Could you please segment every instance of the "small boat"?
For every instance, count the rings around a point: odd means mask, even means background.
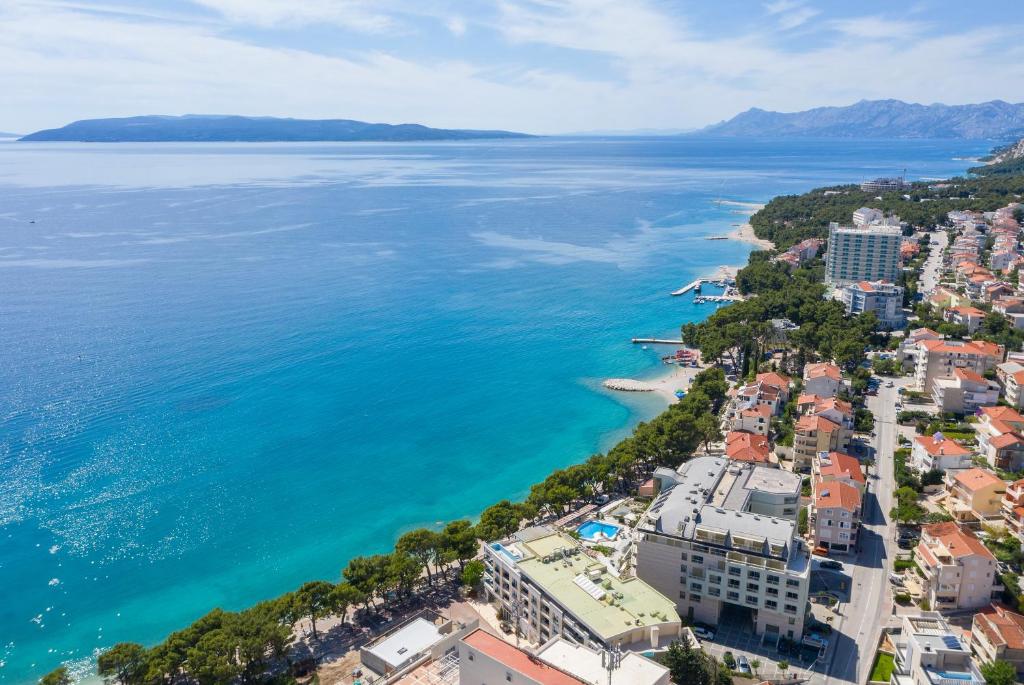
[[[644,345],[640,348],[643,350],[647,350],[648,348],[648,346],[646,345]]]

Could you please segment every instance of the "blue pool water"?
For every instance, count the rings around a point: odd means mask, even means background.
[[[744,220],[739,207],[718,200],[765,201],[777,194],[907,170],[912,178],[953,174],[971,163],[955,158],[986,152],[989,142],[777,142],[672,139],[549,139],[428,144],[272,145],[0,144],[0,589],[0,682],[26,684],[63,661],[84,669],[95,651],[122,639],[152,643],[216,606],[234,610],[316,578],[335,580],[350,556],[387,550],[403,530],[475,514],[497,499],[521,496],[545,474],[608,447],[635,423],[662,408],[655,397],[605,393],[599,383],[606,377],[640,377],[660,371],[659,350],[631,346],[629,337],[672,335],[715,309],[666,294],[723,264],[745,263],[748,245],[707,239]]]
[[[605,540],[611,540],[615,538],[621,528],[616,525],[594,520],[590,520],[577,527],[577,531],[584,540],[593,542]]]

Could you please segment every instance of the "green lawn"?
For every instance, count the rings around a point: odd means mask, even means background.
[[[892,673],[894,669],[894,656],[887,653],[879,652],[876,659],[870,678],[871,681],[880,681],[889,682]]]

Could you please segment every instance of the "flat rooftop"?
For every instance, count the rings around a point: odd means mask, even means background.
[[[639,578],[621,579],[608,571],[604,564],[588,556],[581,545],[573,538],[561,532],[550,531],[544,536],[536,536],[537,529],[531,529],[528,541],[521,540],[514,536],[515,541],[503,545],[523,555],[521,559],[513,563],[544,591],[604,640],[608,641],[621,634],[638,627],[680,622],[675,604]],[[654,618],[655,613],[665,618]]]
[[[608,683],[608,671],[602,664],[601,655],[583,646],[574,644],[564,639],[556,638],[541,648],[537,656],[547,662],[557,665],[563,670],[588,683]],[[623,655],[619,668],[612,671],[610,685],[644,685],[656,683],[668,673],[668,669],[655,662],[634,653],[628,652]]]
[[[376,656],[392,667],[397,667],[405,662],[414,655],[427,650],[443,638],[437,627],[432,623],[422,618],[417,619],[398,629],[378,643],[367,648],[368,652]]]

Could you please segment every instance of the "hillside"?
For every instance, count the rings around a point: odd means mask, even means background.
[[[907,103],[897,100],[862,101],[846,107],[822,107],[794,113],[775,112],[752,108],[728,120],[702,129],[698,134],[736,137],[921,138],[966,139],[1007,138],[1024,135],[1024,103],[1012,104],[997,100],[978,104],[948,106],[941,104],[924,105]]]
[[[996,149],[990,157],[986,159],[987,165],[970,169],[971,173],[984,176],[1003,175],[1024,174],[1024,137],[1016,142]]]
[[[60,128],[37,131],[19,139],[25,141],[132,142],[272,142],[371,141],[411,141],[456,140],[529,137],[525,134],[490,130],[437,129],[415,124],[382,124],[340,119],[322,120],[308,120],[285,118],[207,115],[155,116],[80,120]]]

